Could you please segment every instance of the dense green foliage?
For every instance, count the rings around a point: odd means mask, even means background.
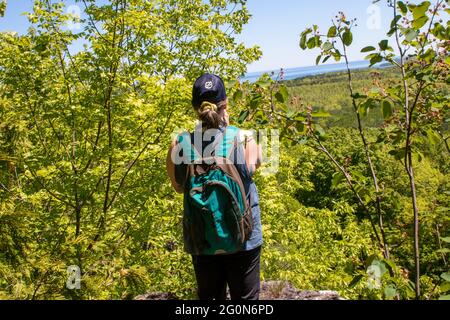
[[[192,80],[206,70],[235,77],[243,72],[247,64],[261,56],[258,48],[247,48],[234,40],[234,34],[239,33],[250,17],[243,1],[192,1],[180,3],[176,1],[114,0],[105,5],[97,6],[95,1],[78,1],[88,15],[81,31],[74,32],[64,26],[73,18],[64,12],[64,4],[45,1],[34,1],[34,11],[28,16],[33,25],[25,35],[0,33],[0,137],[1,141],[0,280],[0,296],[18,298],[125,298],[153,287],[163,288],[171,284],[181,296],[185,292],[174,284],[186,283],[185,258],[173,258],[167,249],[180,240],[178,231],[181,202],[174,195],[168,184],[164,166],[165,154],[175,128],[194,123],[190,115],[190,88]],[[78,265],[83,277],[83,290],[66,290],[67,266]],[[85,41],[85,49],[77,53],[70,52],[69,47],[74,41]],[[184,276],[174,278],[174,270]]]
[[[236,85],[234,94],[240,122],[246,121],[259,128],[281,129],[282,139],[293,146],[305,145],[319,150],[324,157],[319,163],[327,162],[335,171],[327,176],[323,167],[312,176],[316,188],[309,192],[300,191],[299,200],[315,207],[324,208],[342,198],[334,188],[344,185],[354,204],[360,208],[354,214],[370,222],[372,239],[377,249],[366,261],[366,274],[355,272],[350,288],[376,273],[379,279],[381,273],[387,282],[376,286],[384,291],[385,298],[409,298],[412,294],[416,299],[434,297],[437,287],[442,284],[442,299],[448,298],[448,267],[446,255],[449,249],[442,246],[448,242],[448,171],[447,159],[449,151],[448,142],[450,63],[448,55],[450,22],[438,18],[449,13],[444,0],[432,4],[427,1],[415,4],[398,1],[386,1],[394,16],[386,39],[379,42],[377,47],[369,46],[360,51],[370,53],[367,57],[371,66],[381,62],[392,67],[385,72],[352,72],[349,67],[348,48],[352,45],[355,20],[348,20],[343,12],[337,15],[327,33],[321,33],[317,24],[303,31],[300,36],[300,49],[320,51],[315,63],[324,62],[333,57],[337,62],[343,59],[347,69],[345,73],[283,83],[274,82],[267,76],[253,84]],[[351,127],[350,139],[337,127]],[[396,46],[401,56],[396,57],[392,46]],[[429,262],[437,255],[443,260]],[[345,149],[349,143],[353,146],[351,150]],[[432,188],[435,196],[428,194]],[[433,176],[429,181],[424,176]],[[407,279],[406,288],[403,282]]]
[[[333,116],[328,119],[328,124],[331,126],[356,127],[353,112],[351,108],[351,98],[348,94],[347,83],[347,75],[346,72],[328,74],[290,81],[286,83],[292,97],[292,106],[300,109],[302,105],[312,106],[314,110],[328,112]],[[387,69],[358,70],[353,72],[353,82],[355,90],[367,94],[378,83],[383,83],[386,87],[398,80],[400,74],[395,70],[391,68]],[[383,120],[381,109],[373,109],[363,120],[364,126],[378,126],[382,124]]]
[[[165,157],[172,133],[181,128],[193,129],[195,119],[190,104],[191,81],[203,71],[217,72],[227,78],[232,123],[250,129],[280,129],[282,141],[279,170],[273,175],[257,174],[255,178],[260,194],[263,228],[262,279],[267,280],[290,279],[299,289],[332,289],[349,299],[414,299],[414,221],[409,180],[399,154],[403,143],[400,100],[388,105],[384,101],[388,95],[397,95],[403,78],[397,69],[371,69],[353,73],[353,88],[360,96],[349,95],[347,73],[319,76],[282,83],[275,82],[264,76],[255,84],[232,81],[244,71],[246,65],[261,56],[258,48],[247,48],[235,42],[234,35],[241,31],[249,16],[243,0],[179,1],[112,0],[109,5],[97,7],[94,1],[79,1],[89,15],[84,28],[76,34],[63,26],[71,18],[63,13],[62,6],[36,0],[34,11],[29,17],[34,26],[24,35],[0,32],[0,299],[128,299],[147,291],[169,291],[181,298],[195,298],[195,279],[189,256],[182,251],[182,197],[172,190],[165,172]],[[436,299],[450,292],[448,266],[450,175],[448,157],[448,61],[433,55],[431,72],[418,77],[428,76],[425,99],[429,98],[430,106],[421,100],[416,126],[424,129],[414,138],[415,180],[420,216],[422,298]],[[356,98],[381,191],[375,193],[353,106]],[[376,204],[379,198],[390,255],[389,260],[379,243]],[[66,286],[68,278],[67,268],[74,265],[81,268],[81,289],[71,289]],[[74,54],[67,47],[79,39],[86,41],[85,50]],[[330,153],[348,174],[352,189],[325,151]],[[310,41],[304,38],[311,48],[325,45],[315,37]],[[370,272],[375,265],[381,272],[381,284]],[[438,62],[442,70],[436,78],[431,73]],[[417,81],[413,64],[409,81]],[[349,31],[343,28],[344,39],[349,45]],[[331,29],[329,36],[336,36],[340,31]],[[333,49],[327,44],[324,53]]]
[[[379,136],[389,129],[382,126],[367,129],[367,138],[372,147],[373,157],[379,179],[382,183],[382,208],[385,219],[387,238],[392,247],[390,260],[383,259],[383,255],[376,243],[367,215],[333,164],[313,142],[302,138],[298,141],[292,140],[292,131],[302,134],[307,125],[297,125],[297,129],[284,130],[284,144],[281,150],[282,158],[277,176],[257,177],[257,183],[260,188],[264,227],[267,245],[263,255],[263,275],[270,279],[288,279],[301,288],[335,289],[346,298],[373,299],[392,298],[394,294],[403,299],[414,298],[414,284],[410,281],[414,263],[411,256],[413,231],[410,198],[407,177],[401,174],[404,165],[391,154],[395,147],[386,143],[377,143]],[[450,221],[447,207],[450,199],[448,152],[442,139],[431,145],[427,139],[419,147],[422,153],[422,160],[416,165],[419,203],[425,215],[422,227],[423,268],[426,272],[422,279],[426,298],[436,298],[448,290],[448,284],[439,276],[448,271],[448,246],[442,238],[448,237]],[[291,92],[287,107],[275,99],[280,113],[287,109],[286,114],[297,114],[295,110],[305,108],[298,102],[305,87],[302,83],[311,84],[308,88],[317,94],[315,99],[311,101],[318,126],[327,133],[323,138],[328,151],[351,173],[359,191],[370,206],[374,206],[374,201],[364,189],[370,187],[370,174],[365,163],[365,156],[350,105],[344,103],[335,111],[322,102],[342,98],[346,83],[340,73],[302,79],[285,83]],[[257,111],[248,113],[249,127],[268,127],[270,121],[260,109],[271,109],[270,92],[280,87],[266,78],[253,85],[236,86],[238,101],[234,102],[235,120],[247,112],[247,106],[258,103]],[[392,270],[394,276],[383,276],[383,285],[376,289],[369,286],[371,277],[366,270],[375,262],[383,261],[384,265]],[[392,75],[392,71],[366,70],[357,73],[368,77],[373,72],[386,83],[398,81],[398,76]],[[382,111],[373,114],[373,123],[383,123]],[[342,90],[330,91],[326,99],[320,93],[334,85]],[[369,78],[361,86],[361,90],[374,88]],[[329,110],[331,115],[324,114],[323,110]],[[442,284],[442,292],[436,286]]]
[[[315,135],[310,114],[308,122],[310,133],[322,150],[339,170],[338,176],[342,176],[368,215],[371,216],[371,206],[375,210],[377,222],[371,219],[374,233],[386,259],[390,259],[390,247],[387,231],[386,214],[383,209],[383,187],[380,182],[371,144],[361,119],[374,109],[380,109],[383,115],[385,130],[378,136],[377,143],[383,143],[395,147],[389,153],[403,163],[404,169],[409,181],[409,188],[413,217],[414,290],[416,300],[422,297],[421,241],[423,221],[428,212],[423,212],[419,198],[416,162],[421,162],[423,158],[420,148],[424,140],[433,145],[441,136],[448,152],[447,138],[443,132],[443,123],[448,123],[449,103],[448,89],[449,79],[449,57],[450,23],[448,19],[444,22],[442,18],[450,12],[447,0],[427,1],[412,3],[394,0],[388,0],[387,4],[392,10],[392,19],[386,39],[381,40],[376,46],[368,46],[360,50],[364,53],[369,53],[366,58],[372,66],[382,62],[395,68],[400,74],[400,81],[386,86],[378,83],[370,93],[358,92],[354,84],[353,75],[349,67],[348,49],[353,43],[353,30],[356,25],[356,19],[348,20],[342,11],[332,21],[332,25],[326,34],[321,34],[317,25],[302,31],[300,38],[300,46],[303,50],[316,48],[321,49],[315,63],[325,62],[332,57],[337,61],[344,59],[347,69],[347,85],[353,111],[356,117],[359,136],[361,141],[372,186],[359,191],[350,172],[327,149],[322,142],[324,135],[323,130]],[[367,196],[375,201],[373,206],[364,198]],[[389,291],[395,294],[395,288],[390,286]],[[445,279],[448,274],[444,273],[440,276]],[[394,46],[398,52],[398,58],[395,53]],[[395,276],[391,270],[390,277]],[[381,0],[374,0],[375,4]]]

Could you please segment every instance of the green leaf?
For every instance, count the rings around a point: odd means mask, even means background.
[[[302,122],[297,122],[296,127],[297,131],[301,134],[305,133],[306,131],[306,127],[304,123]]]
[[[238,90],[234,93],[233,98],[233,100],[236,102],[242,99],[243,95],[243,91],[242,90]]]
[[[402,17],[402,15],[396,15],[392,21],[391,22],[390,26],[391,30],[390,30],[388,35],[390,36],[395,32],[396,28],[396,27],[398,23]]]
[[[412,23],[413,28],[418,29],[422,28],[429,20],[430,19],[426,16],[422,16],[418,18],[413,20],[413,25]]]
[[[387,271],[387,270],[386,266],[384,262],[378,259],[375,259],[371,264],[371,266],[373,266],[379,269],[381,278]]]
[[[446,28],[441,24],[435,23],[434,28],[431,29],[431,32],[437,39],[442,40],[446,40],[447,36],[446,32]]]
[[[367,98],[367,95],[364,95],[357,92],[358,93],[354,93],[351,97],[354,99],[363,99]]]
[[[289,94],[286,86],[285,85],[281,85],[277,93],[276,92],[275,97],[279,103],[284,103],[288,100]]]
[[[388,153],[391,155],[397,160],[403,160],[405,156],[406,153],[405,148],[402,148],[397,150],[392,150]]]
[[[273,82],[270,78],[270,77],[267,73],[260,78],[259,78],[255,84],[263,88],[268,88],[272,86]],[[262,95],[260,94],[256,94],[255,97],[262,97]]]
[[[352,172],[352,180],[358,182],[363,182],[367,179],[366,178],[362,173],[355,170],[355,171]],[[364,187],[361,186],[361,189],[359,190],[365,192],[365,190],[363,191]]]
[[[262,100],[262,95],[260,94],[255,95],[253,98],[252,98],[250,102],[250,106],[252,109],[256,109],[259,105]]]
[[[337,34],[337,28],[334,26],[332,26],[328,31],[327,37],[330,38],[332,38],[336,36]]]
[[[450,273],[443,273],[442,275],[441,273],[441,278],[445,280],[446,281],[450,282]]]
[[[427,1],[425,1],[418,5],[411,4],[408,6],[413,15],[414,20],[418,19],[424,16],[431,5],[431,2]]]
[[[335,61],[339,62],[340,61],[342,56],[340,52],[337,50],[333,53],[333,58],[334,56]]]
[[[313,31],[311,30],[313,29],[309,28],[307,29],[301,33],[300,42],[300,48],[304,50],[307,48],[307,36]]]
[[[255,122],[261,125],[264,125],[268,123],[269,121],[267,117],[263,111],[262,110],[258,110],[255,114],[254,116]]]
[[[367,116],[369,108],[368,110],[367,104],[363,103],[359,105],[358,110],[359,114],[363,117]]]
[[[3,17],[6,10],[7,1],[5,0],[0,0],[0,17]]]
[[[320,44],[321,42],[319,37],[317,36],[313,36],[315,37],[311,37],[307,42],[307,45],[308,49],[312,49],[317,47],[321,45]]]
[[[315,112],[317,113],[312,113],[311,116],[315,118],[331,117],[331,114],[326,112]]]
[[[397,295],[397,291],[395,286],[393,285],[388,285],[384,290],[385,298],[389,300],[393,298]]]
[[[441,292],[445,292],[450,291],[450,282],[443,282],[440,286],[440,288]]]
[[[326,135],[325,131],[319,124],[315,124],[314,127],[315,130],[318,135],[322,137]]]
[[[333,44],[330,42],[328,41],[324,43],[322,47],[323,52],[324,51],[328,51],[332,49],[333,48]]]
[[[382,62],[383,60],[382,56],[379,54],[375,54],[370,60],[370,67],[371,67],[376,64]]]
[[[387,265],[390,270],[390,271],[395,272],[396,268],[397,268],[395,264],[392,260],[387,259],[383,259],[383,262]]]
[[[374,51],[376,50],[376,48],[372,46],[368,46],[364,48],[361,50],[362,53]]]
[[[249,111],[247,110],[243,110],[245,111],[242,111],[239,117],[238,122],[241,124],[246,120],[249,115]]]
[[[371,108],[372,109],[379,107],[377,106],[379,106],[378,102],[374,99],[373,98],[369,98],[361,103],[358,108],[358,110],[362,116],[366,116]]]
[[[405,35],[405,40],[408,42],[410,42],[414,40],[418,36],[419,32],[419,31],[412,29],[408,29]]]
[[[431,128],[430,128],[425,131],[427,138],[427,139],[431,146],[434,146],[440,142],[441,138],[439,134],[434,130]]]
[[[348,30],[344,32],[343,37],[343,41],[344,45],[349,46],[352,44],[353,40],[353,35],[350,30]]]
[[[307,35],[306,34],[302,34],[301,36],[300,43],[300,47],[303,51],[304,50],[307,48],[306,42],[307,38]]]
[[[393,113],[393,108],[392,103],[388,100],[383,100],[381,104],[382,106],[382,111],[384,119],[387,119],[391,117]]]
[[[422,162],[424,157],[422,153],[418,151],[413,151],[412,155],[415,159],[416,161],[420,163]]]
[[[398,6],[400,10],[403,15],[406,15],[408,11],[408,9],[404,2],[400,1],[398,1]]]
[[[445,237],[441,238],[441,240],[447,243],[450,243],[450,237]]]
[[[320,56],[317,56],[315,63],[316,61],[316,65],[318,65],[319,64],[322,57],[322,55],[318,55]]]
[[[440,300],[450,300],[450,295],[442,295],[444,296],[440,296],[439,299]]]
[[[370,266],[373,262],[374,260],[378,259],[378,255],[374,254],[373,254],[368,257],[367,258],[365,262],[365,264],[366,268]]]
[[[384,51],[388,49],[388,40],[383,40],[379,42],[379,46],[382,51]]]
[[[297,144],[301,145],[305,145],[309,142],[309,138],[306,136],[304,137],[303,137],[297,141]]]
[[[332,187],[335,188],[345,177],[343,173],[339,171],[334,174],[333,173],[332,183]]]
[[[419,56],[419,59],[423,60],[428,63],[432,63],[433,59],[436,57],[436,53],[433,49],[429,48],[425,53]]]
[[[350,288],[352,288],[356,286],[363,278],[363,276],[362,275],[358,275],[354,277],[348,286]]]

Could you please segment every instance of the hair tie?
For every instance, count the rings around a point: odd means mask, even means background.
[[[212,111],[217,112],[218,108],[217,105],[207,101],[204,101],[201,105],[200,109],[199,109],[201,113],[205,111]]]

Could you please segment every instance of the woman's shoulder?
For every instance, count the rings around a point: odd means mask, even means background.
[[[248,130],[236,127],[237,126],[228,126],[227,129],[233,131],[233,133],[235,133],[238,138],[240,142],[250,141],[250,140],[255,138],[256,137],[256,133],[255,130]]]

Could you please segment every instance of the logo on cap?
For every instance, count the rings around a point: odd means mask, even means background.
[[[209,90],[210,89],[214,86],[213,85],[212,81],[209,81],[205,83],[205,88]]]

